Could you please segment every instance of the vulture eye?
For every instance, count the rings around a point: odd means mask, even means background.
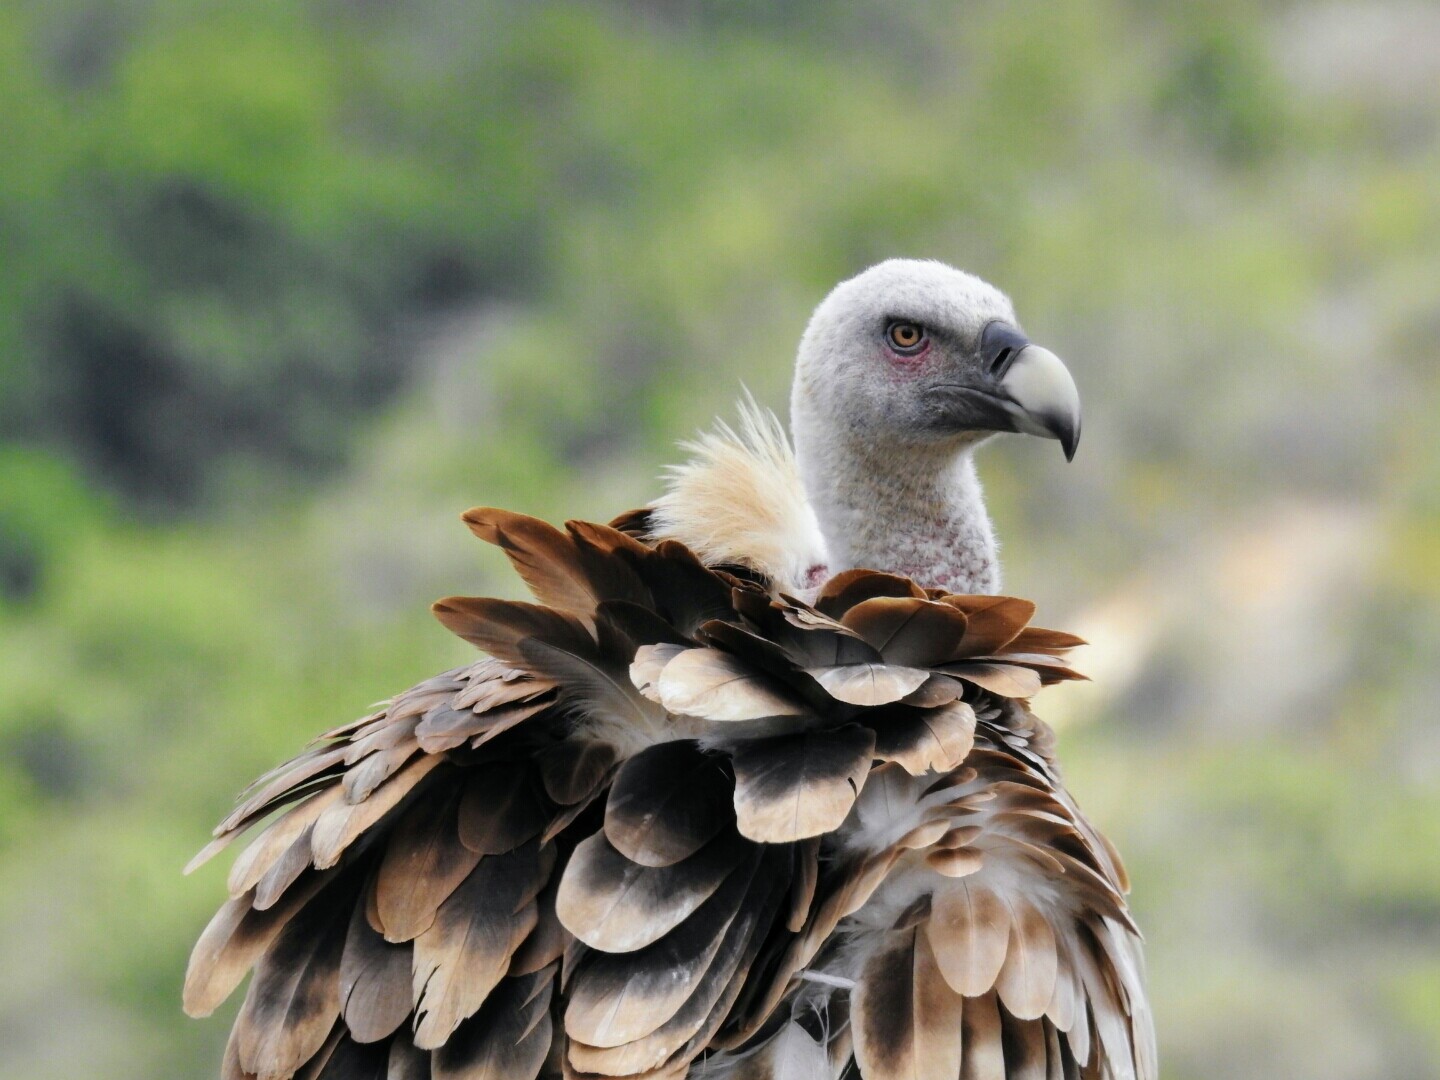
[[[928,343],[923,327],[913,323],[901,321],[893,321],[886,327],[885,337],[888,345],[898,353],[912,355],[917,353]]]

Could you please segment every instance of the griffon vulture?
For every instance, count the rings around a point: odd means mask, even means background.
[[[463,516],[473,533],[506,552],[535,603],[455,596],[433,605],[438,619],[485,655],[403,692],[380,712],[336,729],[250,787],[196,864],[263,823],[229,872],[230,897],[195,945],[183,995],[188,1012],[206,1016],[253,971],[221,1068],[226,1080],[499,1080],[714,1077],[723,1080],[915,1080],[1139,1078],[1158,1075],[1137,931],[1127,910],[1121,859],[1068,795],[1054,762],[1052,733],[1029,707],[1044,686],[1076,676],[1064,659],[1078,638],[1029,625],[1034,604],[1000,594],[995,546],[971,455],[996,430],[1056,438],[1070,458],[1079,436],[1078,392],[1059,358],[1023,337],[1008,298],[977,278],[934,262],[891,260],[839,285],[817,308],[800,344],[792,402],[794,453],[775,418],[748,405],[739,426],[703,436],[655,503],[606,525],[570,521],[563,530],[513,512],[476,508]]]

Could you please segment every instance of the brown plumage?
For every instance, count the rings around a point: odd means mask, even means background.
[[[562,530],[520,514],[481,508],[464,515],[473,533],[503,550],[534,595],[534,603],[452,596],[433,607],[442,624],[489,655],[412,687],[379,712],[336,728],[248,789],[194,865],[259,827],[228,876],[231,896],[198,940],[184,984],[187,1012],[208,1015],[254,970],[221,1067],[223,1077],[474,1080],[736,1077],[742,1080],[1003,1080],[1016,1077],[1154,1080],[1157,1071],[1139,949],[1119,859],[1061,785],[1050,731],[1029,709],[1043,687],[1078,677],[1065,660],[1079,638],[1029,625],[1034,604],[870,569],[827,574],[813,513],[781,504],[802,488],[778,425],[752,418],[745,440],[727,431],[706,444],[660,505],[604,525],[571,521]]]
[[[698,565],[679,544],[644,546],[598,525],[563,533],[506,515],[507,552],[566,609],[459,598],[436,605],[444,623],[500,653],[402,694],[390,709],[340,732],[256,788],[217,834],[222,843],[278,806],[281,812],[236,862],[230,884],[237,893],[196,946],[185,1004],[194,1014],[210,1012],[253,964],[258,974],[237,1024],[236,1064],[248,1074],[289,1077],[327,1053],[325,1070],[372,1068],[379,1043],[402,1076],[429,1052],[432,1075],[534,1077],[550,1060],[574,1075],[678,1074],[709,1049],[756,1070],[831,1067],[828,1046],[783,1026],[764,1039],[766,1021],[804,1002],[835,1010],[852,982],[854,1058],[865,1077],[942,1078],[1006,1052],[1045,1070],[1053,1051],[1084,1073],[1092,1049],[1132,1042],[1133,951],[1114,858],[1062,792],[1048,757],[1048,736],[1021,696],[1072,675],[1060,654],[1074,639],[1026,627],[1028,603],[926,592],[903,578],[852,572],[831,580],[810,605]],[[1061,875],[1076,901],[1062,915],[985,876],[992,861],[1007,874]],[[922,904],[895,926],[869,928],[866,905],[909,878],[925,882]],[[636,583],[687,580],[690,594],[676,603]],[[644,612],[614,632],[602,608],[613,601]]]

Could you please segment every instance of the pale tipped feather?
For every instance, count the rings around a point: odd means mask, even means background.
[[[720,420],[714,429],[680,445],[693,456],[688,462],[668,468],[664,477],[666,492],[652,504],[651,539],[673,539],[689,547],[706,565],[738,564],[770,578],[783,591],[798,593],[814,586],[825,576],[828,559],[816,516],[806,497],[792,448],[779,419],[747,396],[738,403],[739,430]]]

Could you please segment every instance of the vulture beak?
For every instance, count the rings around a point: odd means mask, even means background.
[[[1049,350],[1029,343],[1013,359],[1000,382],[1000,389],[1010,400],[1005,406],[1018,432],[1058,439],[1068,462],[1073,460],[1080,436],[1081,421],[1078,391],[1072,377],[1059,357]]]
[[[1067,460],[1073,460],[1081,429],[1079,394],[1073,379],[1062,361],[1052,351],[1031,343],[1013,326],[999,321],[988,324],[982,332],[978,371],[969,372],[964,383],[944,382],[928,388],[941,426],[949,431],[1011,431],[1059,440]]]
[[[1081,418],[1078,390],[1067,368],[1055,353],[1031,342],[1012,327],[1000,322],[992,322],[982,333],[982,360],[985,372],[996,380],[992,388],[993,400],[1009,421],[1008,428],[1017,432],[1056,439],[1060,442],[1067,461],[1073,460],[1080,436]]]

